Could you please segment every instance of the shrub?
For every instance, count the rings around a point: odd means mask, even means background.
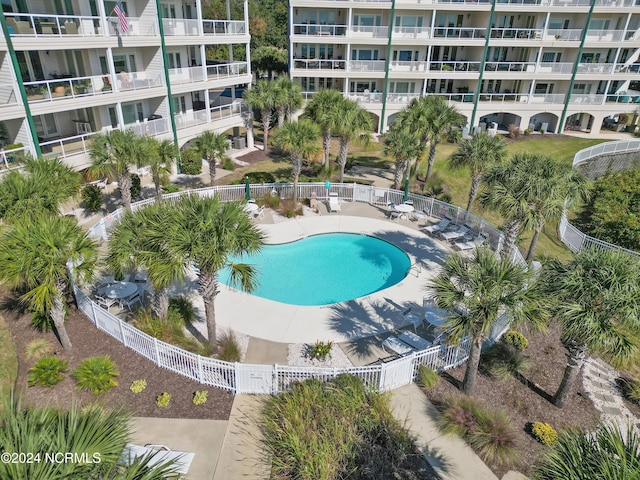
[[[39,385],[48,387],[52,387],[64,379],[63,373],[67,372],[67,362],[55,357],[44,357],[36,362],[29,371],[28,378],[28,382],[29,386]]]
[[[136,394],[140,393],[146,389],[147,385],[147,384],[146,380],[142,379],[138,380],[134,380],[131,385],[130,388],[131,391]]]
[[[483,355],[483,359],[481,368],[482,372],[490,376],[504,380],[519,372],[527,370],[529,366],[528,359],[512,346],[504,343],[496,343],[489,348]]]
[[[198,152],[195,149],[191,148],[181,152],[181,173],[189,175],[200,175],[202,172],[202,158]]]
[[[539,130],[540,135],[541,133],[543,136],[546,132],[546,130],[542,128]]]
[[[235,165],[231,159],[227,157],[223,158],[222,167],[224,170],[228,170],[230,171],[234,170],[235,166]]]
[[[450,130],[449,131],[447,135],[447,142],[452,144],[456,144],[460,142],[462,138],[462,131],[458,128],[454,128]]]
[[[527,136],[531,134],[532,132],[533,131],[529,128],[528,128],[524,130],[524,135]]]
[[[83,207],[87,210],[91,212],[96,212],[100,210],[102,206],[102,193],[99,187],[95,185],[88,185],[83,188],[81,193],[82,203]]]
[[[420,384],[426,389],[430,389],[434,387],[437,383],[440,378],[438,372],[430,368],[425,365],[420,365],[418,368],[418,379]]]
[[[619,386],[622,393],[625,398],[634,403],[640,405],[640,381],[625,376],[617,379],[616,382]]]
[[[136,311],[134,319],[132,323],[135,327],[147,334],[158,339],[197,354],[208,356],[208,347],[187,336],[185,332],[185,323],[181,313],[175,308],[170,308],[166,319],[162,320],[155,316],[150,308],[141,308]]]
[[[169,304],[169,309],[172,310],[181,317],[182,320],[185,325],[193,323],[195,319],[195,310],[190,300],[184,295],[180,295],[170,299]]]
[[[308,348],[308,356],[312,359],[317,359],[323,362],[327,357],[331,358],[331,351],[334,344],[330,341],[326,342],[318,341]]]
[[[76,381],[78,390],[84,389],[91,391],[95,396],[106,392],[118,385],[115,377],[119,376],[115,363],[107,356],[91,357],[82,361],[72,374]]]
[[[503,339],[506,344],[512,346],[521,351],[523,351],[527,348],[528,344],[528,339],[521,333],[517,331],[513,330],[509,330],[503,335]]]
[[[263,198],[263,205],[265,206],[273,209],[279,207],[281,200],[279,196],[277,195],[265,194]]]
[[[288,218],[292,218],[296,216],[299,216],[303,214],[303,210],[302,205],[293,203],[294,200],[288,199],[283,201],[282,202],[280,208],[280,213]]]
[[[445,408],[439,423],[440,427],[445,434],[452,434],[464,437],[470,433],[477,425],[476,415],[479,409],[471,398],[465,397],[460,398],[445,400]]]
[[[519,458],[520,452],[516,445],[516,438],[514,433],[510,426],[511,422],[507,415],[501,411],[491,411],[483,409],[477,409],[476,414],[477,425],[471,431],[468,438],[470,444],[483,460],[495,465],[506,466],[513,464]]]
[[[256,171],[258,172],[250,172],[245,175],[249,178],[250,183],[254,184],[261,183],[275,183],[275,176],[270,172]],[[237,183],[241,183],[240,181]]]
[[[180,187],[178,185],[174,184],[169,184],[162,186],[162,189],[163,193],[167,194],[171,193],[175,193],[179,191],[180,191]]]
[[[131,185],[130,190],[131,196],[134,200],[140,196],[142,190],[140,177],[136,174],[132,174],[130,175],[131,181]]]
[[[239,362],[241,358],[241,353],[240,348],[234,333],[230,330],[226,330],[219,335],[217,340],[218,350],[217,355],[218,359],[230,362]]]
[[[31,311],[31,322],[33,327],[40,331],[48,331],[52,330],[53,326],[53,320],[49,316],[39,312]]]
[[[52,353],[53,347],[50,341],[45,339],[36,339],[27,343],[25,347],[24,352],[27,358],[37,360]]]
[[[521,131],[519,127],[515,124],[511,124],[508,126],[509,136],[512,139],[517,139],[521,135]]]
[[[202,391],[197,391],[194,393],[193,402],[194,405],[201,405],[205,403],[206,403],[207,399],[208,392],[209,391],[206,390]]]
[[[558,440],[558,433],[550,424],[542,422],[534,422],[531,427],[531,432],[533,437],[541,443],[547,446],[552,446],[556,444]]]
[[[163,393],[159,395],[156,399],[156,405],[161,408],[166,408],[169,404],[171,397],[171,395],[167,392],[163,392]]]

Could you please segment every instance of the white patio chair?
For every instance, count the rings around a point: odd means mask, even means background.
[[[437,224],[427,226],[420,229],[421,230],[433,235],[439,232],[443,231],[448,228],[451,222],[447,219],[443,219]]]
[[[259,219],[264,219],[264,214],[265,206],[263,205],[254,212],[253,217]]]
[[[394,336],[390,336],[382,342],[382,348],[389,353],[394,353],[403,356],[411,353],[414,349]]]
[[[117,301],[116,299],[108,298],[110,297],[105,297],[98,295],[95,296],[96,303],[104,308],[108,311],[110,307],[114,305]]]
[[[401,334],[398,337],[401,341],[418,350],[424,350],[430,347],[433,344],[424,338],[417,335],[415,332],[406,331]]]
[[[463,226],[459,226],[457,230],[453,230],[442,232],[440,235],[441,238],[448,241],[456,240],[461,238],[465,236],[469,231],[468,227]]]
[[[123,309],[126,308],[130,311],[132,311],[132,307],[135,303],[139,303],[142,307],[142,301],[138,292],[137,290],[132,296],[123,298],[119,300],[120,307]]]
[[[337,212],[341,211],[341,207],[339,202],[338,193],[336,192],[330,192],[329,195],[329,211],[332,212]]]

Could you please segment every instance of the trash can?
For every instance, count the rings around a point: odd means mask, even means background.
[[[233,138],[233,148],[238,150],[247,148],[246,147],[246,139],[243,137],[237,137]]]

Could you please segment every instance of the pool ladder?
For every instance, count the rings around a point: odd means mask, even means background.
[[[421,272],[421,265],[417,263],[411,265],[410,270],[409,268],[408,274],[412,272],[413,271],[415,272],[415,276],[418,277],[418,276]]]

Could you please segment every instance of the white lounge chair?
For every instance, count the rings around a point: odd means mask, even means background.
[[[457,249],[461,251],[473,249],[478,246],[480,246],[485,243],[486,239],[482,236],[478,236],[472,240],[466,241],[455,242],[453,246]]]
[[[392,335],[382,342],[382,348],[386,351],[391,353],[395,353],[399,355],[406,355],[412,352],[413,348],[408,345],[400,340],[396,337]]]
[[[191,452],[174,451],[163,445],[149,444],[142,446],[131,443],[127,443],[122,453],[119,463],[127,466],[131,465],[138,459],[149,457],[147,465],[152,466],[166,463],[170,461],[174,461],[173,470],[183,475],[187,473],[196,454]]]
[[[415,332],[406,331],[401,334],[398,337],[401,341],[409,345],[417,350],[424,350],[430,347],[432,343],[422,337],[418,336]]]
[[[338,193],[336,192],[330,192],[329,195],[329,211],[332,212],[337,212],[341,210],[341,208],[339,202]]]
[[[448,241],[459,239],[463,237],[468,234],[469,230],[466,226],[460,226],[455,230],[451,230],[443,232],[440,235],[441,238]]]
[[[437,224],[427,226],[420,229],[421,230],[426,232],[430,234],[434,234],[443,231],[449,226],[451,222],[447,219],[443,219]]]
[[[416,331],[417,327],[421,324],[422,324],[424,318],[414,313],[410,312],[411,313],[407,313],[404,317],[407,322],[413,325],[414,331]]]

